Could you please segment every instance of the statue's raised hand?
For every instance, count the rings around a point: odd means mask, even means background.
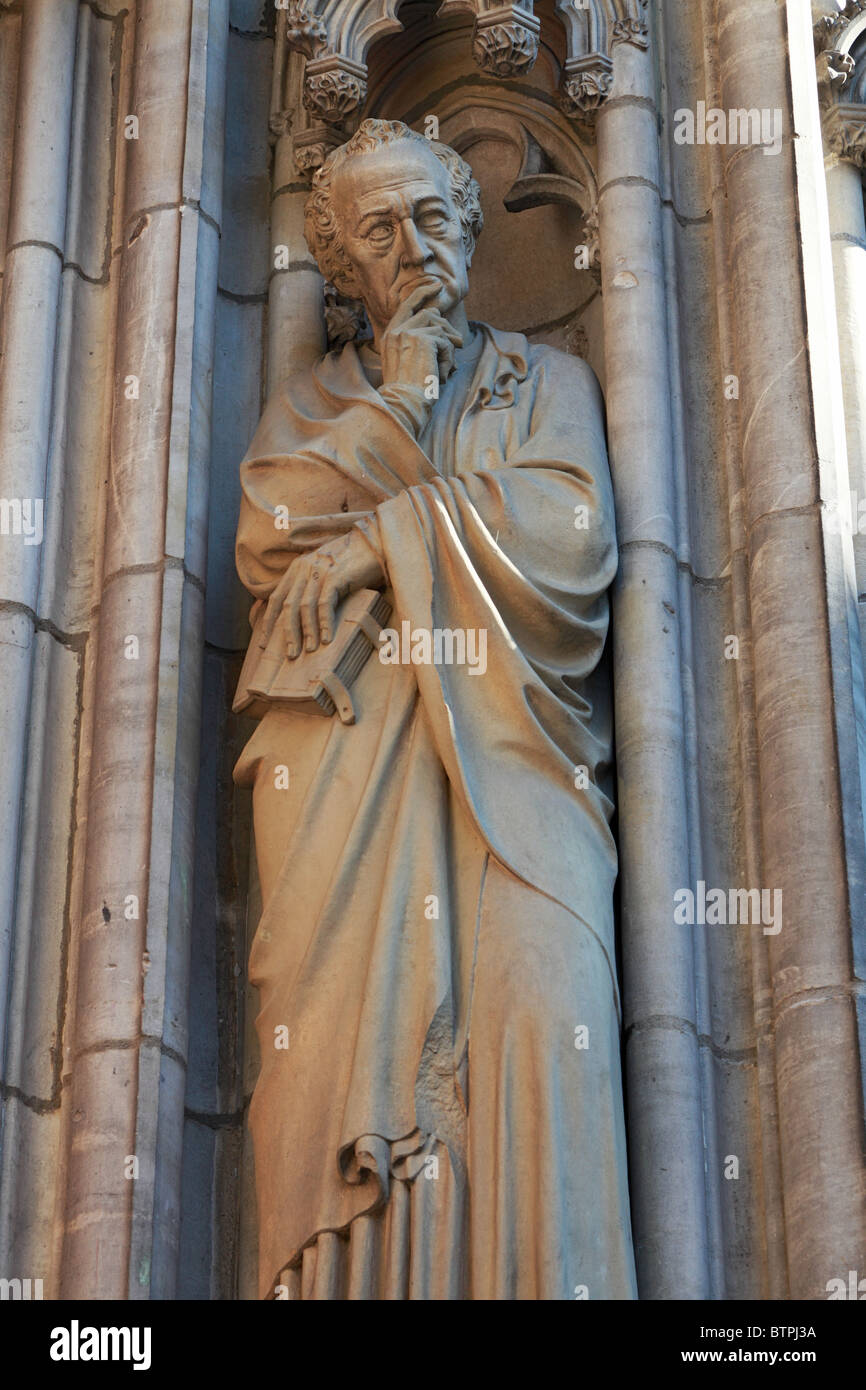
[[[381,356],[383,385],[409,387],[424,392],[429,386],[431,377],[443,384],[454,369],[456,350],[462,346],[462,336],[438,309],[431,306],[430,301],[438,297],[441,287],[432,277],[425,277],[424,281],[409,293],[395,313],[381,339]]]
[[[266,645],[276,623],[282,616],[285,627],[288,658],[293,659],[304,649],[311,651],[333,639],[336,607],[346,595],[360,589],[380,587],[386,578],[377,554],[359,530],[352,529],[347,534],[295,559],[270,596],[262,623],[260,645]]]

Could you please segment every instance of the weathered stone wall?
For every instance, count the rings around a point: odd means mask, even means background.
[[[510,171],[516,210],[491,215],[479,250],[479,304],[495,320],[517,307],[509,288],[537,244],[561,274],[597,222],[600,264],[577,270],[558,317],[522,299],[511,324],[588,357],[604,382],[622,558],[613,629],[621,921],[634,1230],[643,1298],[823,1297],[828,1280],[863,1264],[863,1038],[857,1039],[866,964],[862,614],[866,588],[856,502],[866,496],[862,181],[865,7],[853,0],[591,0],[592,36],[564,5],[543,0],[536,64],[526,29],[509,70],[490,70],[485,39],[473,55],[473,0],[410,5],[362,39],[366,115],[438,116],[444,137],[489,169]],[[44,500],[44,542],[0,535],[0,1038],[3,1038],[0,1275],[45,1280],[46,1296],[235,1298],[255,1296],[254,1192],[243,1118],[257,1071],[245,957],[258,906],[247,806],[230,773],[246,732],[229,712],[247,632],[247,600],[233,573],[239,463],[267,394],[324,348],[321,281],[301,235],[311,170],[341,128],[303,106],[305,58],[287,45],[284,17],[263,0],[0,0],[0,497]],[[679,926],[675,893],[707,887],[763,887],[784,894],[779,935],[757,926]],[[753,145],[678,144],[676,112],[699,107],[782,112],[782,139],[775,155]],[[332,56],[352,78],[362,49],[330,10]]]

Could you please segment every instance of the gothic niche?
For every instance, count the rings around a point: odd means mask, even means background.
[[[326,284],[319,305],[333,350],[289,373],[270,397],[243,462],[236,556],[239,576],[253,598],[251,641],[233,705],[259,721],[234,770],[237,783],[251,787],[262,909],[250,955],[249,981],[260,990],[260,1070],[250,1109],[258,1203],[261,1298],[631,1298],[635,1296],[619,1049],[620,1004],[615,961],[611,695],[604,655],[617,548],[602,395],[582,356],[603,376],[593,119],[610,89],[612,44],[646,42],[641,0],[574,10],[563,2],[491,6],[474,0],[361,4],[288,0],[277,36],[272,133],[311,182],[303,213],[305,242]],[[458,633],[477,643],[470,674],[453,650]],[[546,1194],[528,1221],[520,1188]],[[271,1039],[292,1036],[289,1068]],[[595,1040],[576,1072],[581,1032]],[[273,768],[293,779],[290,801]]]

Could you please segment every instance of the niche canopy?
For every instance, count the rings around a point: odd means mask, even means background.
[[[346,139],[359,121],[367,95],[367,55],[373,42],[404,27],[396,14],[401,0],[279,0],[272,128],[278,136],[295,124],[294,142],[297,166],[308,173],[322,163],[330,148]],[[560,86],[560,103],[567,116],[589,126],[613,84],[612,48],[620,41],[647,48],[646,0],[555,0],[555,9],[567,41]],[[499,5],[488,0],[443,0],[436,13],[441,18],[473,16],[472,52],[477,66],[499,80],[520,78],[533,68],[542,36],[542,21],[534,12],[534,0]],[[308,119],[301,129],[293,114],[301,103]]]

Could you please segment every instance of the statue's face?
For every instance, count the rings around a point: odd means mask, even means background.
[[[354,269],[358,289],[373,327],[379,332],[387,326],[404,298],[425,281],[438,291],[429,303],[446,315],[459,304],[468,292],[468,265],[461,224],[451,194],[447,171],[433,153],[414,141],[402,140],[347,160],[335,177],[332,195],[334,210],[340,224],[344,247]]]

